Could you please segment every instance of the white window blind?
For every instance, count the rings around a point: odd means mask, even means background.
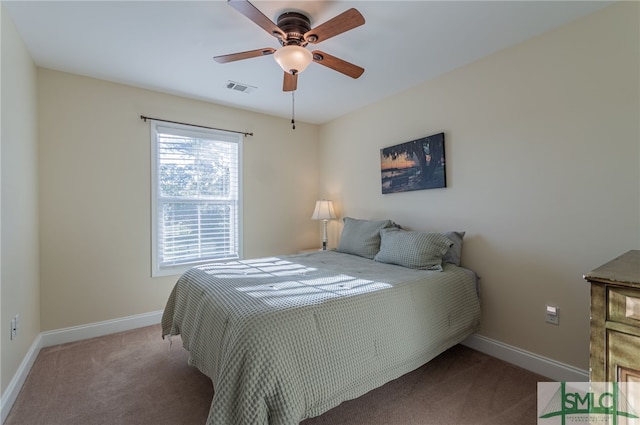
[[[240,239],[239,170],[242,135],[216,130],[209,130],[178,124],[168,124],[152,120],[153,190],[152,198],[153,218],[152,244],[153,250],[153,275],[177,274],[198,263],[240,259]]]

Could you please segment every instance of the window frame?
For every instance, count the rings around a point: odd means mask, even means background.
[[[244,138],[242,134],[193,126],[185,124],[171,123],[158,120],[150,120],[151,156],[151,277],[178,275],[197,265],[208,263],[230,261],[243,258],[242,249],[243,220],[242,191],[242,170],[243,144]],[[184,263],[167,266],[161,264],[159,256],[160,251],[159,244],[160,225],[162,221],[160,206],[163,202],[159,197],[159,151],[158,146],[159,142],[158,133],[163,134],[158,128],[167,128],[179,135],[190,137],[228,142],[237,144],[237,189],[236,210],[237,256],[218,259],[206,259],[189,261]],[[200,199],[189,197],[184,200],[190,203],[207,203],[211,199]]]

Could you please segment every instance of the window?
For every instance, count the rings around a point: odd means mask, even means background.
[[[242,136],[238,134],[158,121],[151,121],[152,169],[152,276],[160,276],[180,273],[195,264],[206,262],[240,259],[240,174],[239,170]]]

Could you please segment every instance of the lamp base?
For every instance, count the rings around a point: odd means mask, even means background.
[[[327,234],[327,225],[328,221],[329,220],[325,219],[323,221],[323,240],[322,249],[324,252],[327,248],[328,237]]]

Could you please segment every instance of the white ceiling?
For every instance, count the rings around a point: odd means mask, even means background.
[[[223,64],[214,63],[213,56],[267,47],[280,47],[276,39],[221,0],[203,1],[19,1],[3,0],[2,4],[15,23],[36,64],[43,67],[97,78],[288,118],[291,113],[291,94],[282,92],[283,72],[270,56]],[[302,11],[311,17],[311,26],[315,27],[351,7],[357,8],[367,20],[364,25],[312,47],[366,68],[363,76],[355,80],[313,62],[300,76],[295,94],[296,120],[312,123],[322,123],[441,75],[446,72],[605,7],[612,2],[583,1],[265,1],[251,2],[265,15],[275,21],[280,13],[291,10]],[[258,88],[249,94],[226,89],[228,79]]]

